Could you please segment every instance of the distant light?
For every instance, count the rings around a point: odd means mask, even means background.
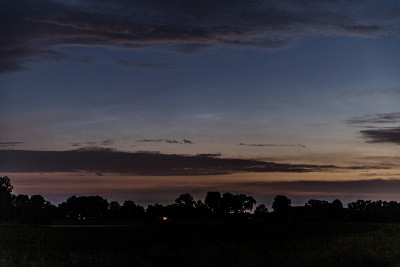
[[[168,217],[162,217],[163,221],[169,220],[168,219]]]

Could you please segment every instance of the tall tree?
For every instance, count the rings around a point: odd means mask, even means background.
[[[13,197],[12,193],[13,187],[10,180],[7,176],[3,176],[5,177],[0,177],[0,220],[5,221],[9,219],[12,215],[13,209]]]
[[[289,214],[291,206],[291,201],[288,197],[281,195],[276,195],[273,202],[272,208],[279,219],[286,219]]]
[[[221,211],[221,202],[222,200],[220,192],[216,191],[210,191],[209,193],[208,191],[204,202],[207,207],[214,213],[220,213]]]
[[[237,206],[240,206],[240,202],[238,205],[237,203],[238,201],[235,201],[235,200],[235,196],[232,194],[228,192],[224,193],[221,200],[222,208],[224,214],[230,214],[228,213],[234,212],[234,207],[236,210]],[[236,202],[236,206],[235,203],[235,202]]]
[[[192,208],[195,207],[196,202],[194,201],[193,196],[189,193],[183,193],[185,194],[181,194],[175,201],[175,204],[182,207]]]
[[[3,176],[5,177],[0,177],[0,205],[11,205],[12,203],[12,193],[13,187],[10,180],[7,176]]]
[[[267,208],[264,204],[261,204],[257,206],[254,212],[254,214],[259,216],[263,216],[268,213],[268,209]]]

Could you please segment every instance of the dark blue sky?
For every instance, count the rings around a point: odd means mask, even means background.
[[[62,1],[52,0],[32,1],[8,0],[0,2],[0,145],[2,149],[61,151],[89,147],[101,147],[130,152],[141,151],[155,151],[180,154],[221,153],[222,157],[272,160],[277,162],[380,166],[384,161],[398,166],[400,135],[400,4],[396,1],[261,1],[257,0],[235,1],[194,1],[172,0],[128,1],[78,0]]]

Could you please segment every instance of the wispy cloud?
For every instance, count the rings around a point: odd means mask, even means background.
[[[306,146],[301,144],[251,144],[241,143],[238,145],[242,146],[246,146],[261,147],[297,147],[306,148]]]
[[[95,146],[83,146],[85,147],[78,148],[72,151],[77,152],[91,152],[89,153],[95,152],[99,153],[110,152],[115,152],[117,151],[113,148],[107,148]]]
[[[88,64],[95,63],[96,61],[96,57],[91,56],[74,54],[61,52],[52,50],[46,50],[48,51],[43,51],[42,54],[41,58],[45,60],[48,60],[52,62],[63,62],[67,61],[79,63],[84,64]]]
[[[360,130],[359,132],[364,139],[365,139],[367,143],[389,143],[400,144],[400,127],[383,127],[371,126],[373,125],[392,124],[400,122],[400,112],[396,112],[392,113],[385,113],[370,115],[366,115],[359,117],[354,117],[343,121],[348,125],[366,129],[364,130]]]
[[[113,145],[114,144],[114,140],[112,139],[108,139],[103,141],[102,140],[101,145],[106,146]]]
[[[176,62],[139,62],[127,60],[117,60],[115,63],[120,66],[129,69],[140,69],[159,70],[167,70],[173,68],[174,68],[179,64]]]
[[[0,148],[13,148],[20,145],[24,144],[24,142],[8,141],[10,142],[0,142]]]
[[[98,45],[131,48],[164,44],[190,49],[215,45],[253,46],[268,49],[280,49],[291,46],[304,36],[313,35],[332,35],[372,37],[382,34],[398,34],[400,7],[395,0],[386,5],[378,1],[359,1],[350,3],[346,1],[295,1],[291,0],[273,1],[244,0],[220,1],[205,0],[201,1],[189,1],[178,0],[164,1],[160,0],[138,1],[117,0],[113,1],[94,0],[86,1],[81,0],[71,1],[44,0],[38,1],[6,0],[0,2],[0,33],[2,37],[0,41],[0,72],[20,71],[23,67],[22,62],[28,62],[39,57],[49,57],[56,46],[63,45]],[[133,63],[133,67],[147,67],[142,64]],[[59,60],[61,55],[53,55],[54,60]],[[127,66],[132,64],[128,62],[119,62]]]
[[[363,124],[376,124],[395,123],[400,122],[400,112],[396,112],[394,113],[384,113],[380,114],[366,115],[359,117],[355,117],[348,119],[344,121],[346,124],[354,125]]]
[[[184,139],[180,141],[179,141],[175,139],[140,139],[142,140],[137,140],[137,142],[141,142],[156,143],[160,143],[162,142],[172,144],[194,144],[194,142],[188,139]]]
[[[109,146],[114,144],[114,139],[107,139],[105,140],[100,142],[92,141],[80,142],[70,143],[71,147],[97,147],[98,145],[103,146]]]

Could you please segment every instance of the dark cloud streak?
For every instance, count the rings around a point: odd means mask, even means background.
[[[246,172],[309,172],[345,169],[331,165],[288,164],[272,162],[265,162],[253,160],[218,158],[217,154],[202,154],[193,156],[185,155],[137,152],[138,153],[119,152],[110,148],[90,147],[85,147],[71,151],[34,151],[12,150],[0,150],[0,169],[4,172],[75,172],[112,173],[146,175],[213,175]],[[363,167],[351,167],[350,169],[365,168]]]
[[[179,141],[175,139],[143,139],[141,140],[137,140],[137,142],[154,143],[158,143],[163,142],[171,144],[194,144],[194,142],[190,140],[186,139],[184,139],[181,141]]]
[[[269,144],[251,144],[242,143],[238,144],[241,146],[245,146],[260,147],[297,147],[306,148],[306,146],[301,144]]]
[[[29,1],[17,0],[0,1],[0,72],[18,71],[23,69],[22,62],[26,63],[40,57],[47,57],[57,61],[66,55],[55,55],[55,47],[61,45],[72,45],[101,46],[133,48],[163,44],[193,47],[216,45],[234,45],[260,47],[266,49],[279,49],[292,46],[298,39],[308,35],[336,35],[372,37],[382,34],[399,34],[396,30],[400,8],[395,4],[390,8],[375,1],[360,1],[355,7],[353,2],[341,1],[334,2],[324,1],[302,3],[290,0],[280,1],[239,0],[225,1],[193,1],[173,0],[169,1],[155,0],[141,1],[137,0],[129,1],[120,0],[114,1],[74,1],[36,0]],[[153,65],[146,65],[133,63],[134,67],[156,67]],[[118,62],[123,65],[133,65],[128,62]],[[352,12],[352,7],[358,12]]]
[[[400,122],[400,112],[395,112],[391,113],[383,113],[371,115],[366,115],[359,117],[353,117],[343,122],[353,127],[363,128],[367,130],[358,131],[361,135],[366,141],[368,143],[389,143],[400,144],[400,127],[378,127],[364,124],[392,124]]]
[[[364,138],[366,138],[368,143],[394,143],[400,145],[400,127],[396,127],[398,128],[382,128],[378,129],[364,130],[360,131]]]
[[[82,147],[82,149],[87,148],[97,148],[97,145],[100,144],[102,146],[109,146],[114,144],[114,139],[107,139],[101,142],[89,141],[88,141],[81,143],[77,142],[69,144],[72,146],[70,147]]]

